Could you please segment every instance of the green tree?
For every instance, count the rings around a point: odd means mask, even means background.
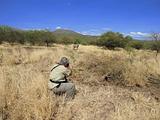
[[[138,49],[138,50],[143,48],[143,42],[139,41],[131,41],[130,44],[131,47],[137,49]]]
[[[74,42],[74,44],[80,44],[81,42],[81,40],[79,39],[75,39]]]
[[[14,43],[15,41],[14,36],[15,38],[14,31],[16,31],[12,28],[7,26],[1,26],[0,29],[0,37],[1,41],[5,41],[10,43]]]
[[[3,41],[0,39],[0,43],[1,45]]]
[[[131,36],[127,35],[128,36],[124,36],[126,37],[124,38],[126,42],[134,41],[133,40],[133,38]]]
[[[123,35],[117,32],[118,33],[113,32],[109,31],[111,32],[104,33],[100,38],[98,42],[98,45],[104,46],[110,49],[114,49],[115,47],[119,47],[124,48],[127,44],[127,39],[126,41]]]
[[[160,33],[152,33],[151,36],[152,40],[153,40],[151,45],[151,49],[156,51],[156,57],[160,51]]]
[[[24,35],[23,31],[15,28],[12,28],[8,26],[0,26],[0,40],[3,41],[7,42],[12,44],[17,42],[18,43],[22,43],[20,44],[24,43]]]
[[[14,30],[14,37],[12,36],[15,40],[16,43],[24,44],[25,42],[24,36],[24,32],[20,30],[16,30],[15,32]]]
[[[50,44],[55,43],[56,39],[56,38],[53,34],[53,33],[47,30],[46,31],[45,29],[43,38],[45,45],[46,43],[47,48]]]
[[[73,43],[73,39],[69,37],[66,37],[66,36],[62,38],[61,43],[64,44],[69,44]]]

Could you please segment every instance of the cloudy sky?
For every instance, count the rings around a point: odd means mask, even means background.
[[[160,32],[160,0],[0,0],[0,25],[7,25],[19,28],[26,29],[43,29],[48,28],[52,30],[57,29],[63,28],[65,29],[69,29],[85,34],[95,35],[99,35],[107,31],[111,30],[116,32],[120,32],[126,35],[130,35],[134,37],[141,37],[145,36],[150,32]]]

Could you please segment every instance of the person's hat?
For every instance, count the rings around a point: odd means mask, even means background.
[[[59,63],[60,64],[65,66],[69,65],[69,61],[68,58],[64,57],[62,57]]]

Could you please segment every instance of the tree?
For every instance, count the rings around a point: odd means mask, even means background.
[[[128,34],[125,38],[126,41],[128,42],[133,40],[134,39],[130,36]]]
[[[129,47],[130,46],[133,48],[138,49],[138,50],[143,48],[143,43],[140,41],[134,41],[130,42],[130,43]]]
[[[74,40],[74,44],[80,44],[80,38],[79,40],[78,38]]]
[[[124,48],[127,44],[128,41],[125,39],[123,35],[117,32],[117,33],[110,31],[111,32],[104,33],[100,38],[98,42],[98,45],[103,46],[104,46],[110,49],[114,49],[115,47],[119,47]]]
[[[34,31],[30,30],[28,31],[26,31],[25,36],[25,41],[26,41],[32,45],[35,45],[36,43],[36,36]]]
[[[5,41],[11,43],[12,45],[15,41],[14,36],[15,38],[14,30],[15,32],[15,29],[7,26],[0,26],[0,39],[1,41]]]
[[[21,30],[7,26],[0,26],[0,41],[2,42],[3,41],[7,42],[11,44],[15,43],[19,43],[23,44],[24,42],[24,32]]]
[[[51,32],[47,30],[44,31],[44,37],[43,35],[44,42],[45,42],[47,47],[51,44],[55,42],[56,39],[52,32]]]
[[[151,35],[152,41],[153,39],[151,47],[152,50],[156,50],[156,57],[160,51],[160,33],[152,33]]]
[[[73,39],[69,37],[66,37],[66,36],[62,38],[61,43],[64,44],[69,44],[73,43]]]
[[[0,43],[1,45],[4,40],[4,34],[3,29],[4,28],[0,27]]]
[[[16,43],[24,44],[25,42],[24,36],[24,32],[20,30],[16,30],[15,32],[14,30],[14,37],[12,36],[15,40]]]

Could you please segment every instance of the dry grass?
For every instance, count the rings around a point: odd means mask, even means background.
[[[38,47],[30,47],[20,46],[8,47],[0,46],[0,115],[0,119],[19,120],[52,120],[93,120],[160,120],[160,107],[159,96],[148,90],[147,87],[153,89],[153,84],[159,85],[160,81],[160,62],[155,59],[154,53],[145,51],[134,51],[130,53],[123,50],[115,51],[104,50],[94,46],[80,46],[79,51],[73,51],[71,46],[56,45],[54,48]],[[50,67],[63,56],[70,58],[73,74],[71,78],[76,85],[78,92],[75,99],[66,103],[65,104],[63,96],[59,97],[54,96],[47,88],[48,78]],[[136,88],[135,86],[143,87],[141,88]],[[127,86],[134,86],[128,88]]]

